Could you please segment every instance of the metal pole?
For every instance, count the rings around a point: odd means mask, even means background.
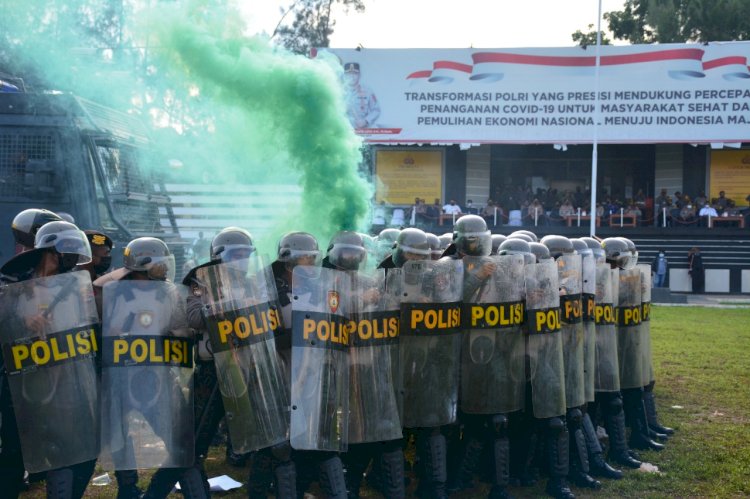
[[[595,90],[594,113],[594,122],[592,146],[591,203],[590,236],[595,238],[596,226],[596,203],[597,181],[598,155],[598,125],[600,118],[599,102],[600,70],[601,25],[602,11],[602,1],[599,0],[598,5],[597,28],[595,74]]]

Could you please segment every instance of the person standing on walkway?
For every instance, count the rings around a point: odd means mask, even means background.
[[[699,248],[693,247],[688,254],[689,272],[692,282],[692,292],[695,294],[704,293],[705,287],[705,276],[702,256]]]
[[[651,271],[653,275],[653,287],[664,287],[666,284],[666,277],[668,270],[668,261],[665,252],[662,248],[651,263]]]

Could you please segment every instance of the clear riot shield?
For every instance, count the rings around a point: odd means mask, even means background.
[[[349,357],[349,444],[395,440],[402,437],[400,412],[397,391],[400,387],[400,378],[398,350],[400,309],[399,286],[395,290],[386,284],[395,284],[392,278],[386,281],[385,269],[365,273],[352,274],[353,311],[350,317],[349,338],[350,342]]]
[[[472,414],[494,414],[514,412],[522,409],[524,404],[525,376],[525,343],[522,327],[524,316],[524,259],[522,254],[491,257],[496,266],[492,275],[484,281],[474,293],[464,297],[463,324],[462,329],[463,343],[462,350],[460,403],[462,411]],[[463,258],[465,277],[486,262],[489,257],[467,257]]]
[[[568,409],[582,406],[586,401],[584,374],[584,335],[582,301],[582,256],[577,254],[565,254],[556,259],[557,264],[560,294],[561,324],[561,334],[563,349],[566,395],[566,402]]]
[[[117,470],[162,467],[190,467],[194,461],[194,433],[192,385],[194,339],[188,326],[185,311],[185,290],[168,281],[142,280],[121,280],[107,283],[103,288],[102,304],[101,460],[105,467]]]
[[[275,284],[268,272],[263,258],[253,258],[203,267],[196,272],[196,278],[205,288],[202,294],[205,321],[213,356],[234,452],[244,453],[272,446],[288,439],[289,417],[289,391],[284,369],[276,349],[275,335],[283,327]]]
[[[618,284],[613,277],[617,278],[617,273],[613,271],[608,263],[599,263],[596,267],[596,284],[595,311],[596,345],[595,391],[600,392],[616,392],[620,390],[617,336],[614,304],[616,300],[615,293]]]
[[[583,257],[582,264],[582,275],[583,279],[582,290],[582,313],[584,332],[584,376],[585,396],[586,402],[594,402],[595,394],[596,341],[595,305],[596,289],[596,262],[593,256]]]
[[[350,277],[347,273],[326,268],[303,266],[296,266],[293,272],[292,325],[291,408],[290,442],[295,449],[310,450],[345,451],[347,447],[349,410],[349,318],[352,305]]]
[[[651,266],[647,264],[641,264],[636,266],[640,270],[641,276],[641,324],[640,326],[643,349],[642,381],[644,386],[655,380],[653,368],[650,329],[651,294],[652,284]]]
[[[565,386],[563,353],[562,349],[560,299],[558,285],[558,273],[555,260],[549,259],[538,263],[525,266],[526,318],[526,331],[528,335],[528,352],[530,367],[532,390],[533,413],[536,418],[547,418],[564,415],[566,411]]]
[[[0,341],[18,428],[25,467],[29,472],[38,473],[95,459],[98,453],[99,412],[95,355],[99,349],[98,332],[98,317],[89,273],[80,271],[11,284],[1,289],[0,316],[4,327],[0,331]]]
[[[407,261],[402,268],[402,279],[400,358],[403,371],[404,412],[403,423],[406,428],[423,428],[443,426],[455,421],[457,412],[461,342],[460,331],[463,276],[463,264],[458,260],[445,258],[435,261]]]
[[[637,267],[632,269],[619,271],[618,301],[616,314],[617,320],[618,351],[621,389],[626,389],[644,386],[643,379],[643,365],[644,347],[640,331],[641,317],[641,296],[640,271]]]

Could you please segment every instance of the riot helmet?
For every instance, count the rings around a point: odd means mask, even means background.
[[[173,280],[175,269],[175,260],[168,247],[162,240],[151,237],[143,237],[132,240],[125,248],[123,254],[123,263],[125,268],[133,272],[143,272],[151,280]]]
[[[358,270],[362,264],[366,261],[366,251],[361,237],[358,233],[350,231],[339,231],[332,237],[327,250],[327,258],[329,263],[340,270]]]
[[[439,236],[438,237],[438,238],[440,242],[440,249],[444,252],[451,244],[453,240],[453,234],[451,233],[446,233]]]
[[[431,256],[431,260],[437,260],[441,257],[444,250],[441,247],[441,242],[438,236],[434,234],[430,233],[426,233],[427,240],[430,247]]]
[[[313,235],[306,232],[291,232],[284,235],[280,240],[278,244],[277,260],[285,263],[286,267],[290,269],[297,265],[306,265],[313,266],[318,264],[321,254],[317,241]]]
[[[456,248],[460,254],[472,256],[486,256],[490,255],[492,248],[491,233],[487,228],[486,221],[481,217],[477,215],[465,215],[458,219],[454,227],[454,233],[453,237]]]
[[[61,273],[72,270],[77,265],[82,265],[91,262],[92,257],[91,250],[88,240],[83,232],[73,224],[63,221],[54,221],[46,224],[39,228],[35,236],[34,249],[52,249],[58,256],[58,271]]]
[[[390,228],[385,229],[381,230],[377,237],[377,242],[379,246],[383,247],[387,246],[388,249],[392,249],[400,232],[400,229]]]
[[[604,239],[601,244],[604,251],[607,263],[621,269],[626,270],[630,269],[634,267],[632,254],[626,242],[621,238],[613,237]]]
[[[524,241],[528,243],[533,242],[535,242],[534,238],[533,238],[527,234],[523,233],[514,232],[507,236],[507,239],[519,239]]]
[[[523,255],[525,264],[531,264],[535,262],[535,255],[531,252],[530,243],[519,237],[510,237],[501,243],[498,249],[498,255],[511,255],[518,254]]]
[[[498,234],[492,234],[491,237],[492,245],[492,249],[491,254],[494,255],[498,254],[499,247],[503,241],[504,242],[507,239],[506,236]]]
[[[220,261],[225,263],[236,260],[247,259],[255,250],[253,243],[251,234],[246,230],[238,227],[227,227],[214,236],[211,242],[211,252],[210,256],[212,261]]]
[[[543,260],[551,259],[552,257],[549,248],[545,245],[541,243],[537,242],[528,243],[531,253],[535,256],[537,264]]]
[[[30,208],[22,211],[15,216],[12,222],[12,232],[16,243],[22,246],[26,249],[30,249],[34,248],[35,236],[40,227],[50,222],[57,221],[62,221],[63,219],[55,213],[45,209]]]
[[[532,242],[539,242],[539,238],[533,232],[528,230],[527,230],[522,229],[514,231],[510,236],[514,235],[523,234],[529,237],[530,237]]]
[[[552,258],[557,258],[566,254],[575,254],[575,249],[571,240],[566,237],[558,235],[547,235],[542,238],[540,242],[548,248]]]
[[[571,239],[571,241],[575,250],[578,254],[582,255],[582,258],[588,257],[592,257],[594,256],[592,251],[585,242],[580,239],[575,239]]]
[[[638,258],[639,254],[633,241],[627,238],[621,237],[626,243],[628,247],[628,248],[631,252],[633,260],[632,265],[634,268],[638,261]]]
[[[597,261],[601,260],[604,261],[606,257],[605,252],[602,248],[601,243],[595,239],[591,237],[583,237],[579,239],[584,242],[592,252]]]
[[[402,267],[407,260],[426,260],[431,259],[431,248],[426,233],[420,229],[412,228],[407,228],[402,230],[397,239],[395,248],[392,254],[392,258],[393,262],[396,267]]]

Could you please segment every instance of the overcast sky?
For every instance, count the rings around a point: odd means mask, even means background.
[[[330,46],[340,48],[354,48],[360,44],[366,48],[466,48],[557,47],[573,45],[571,34],[577,30],[586,31],[588,24],[597,25],[598,0],[365,0],[366,9],[364,13],[337,13],[335,30]],[[271,33],[280,19],[279,8],[293,0],[263,0],[254,2],[241,2],[251,31]],[[624,0],[602,0],[602,12],[621,10]],[[606,25],[603,21],[602,27],[606,32]]]

